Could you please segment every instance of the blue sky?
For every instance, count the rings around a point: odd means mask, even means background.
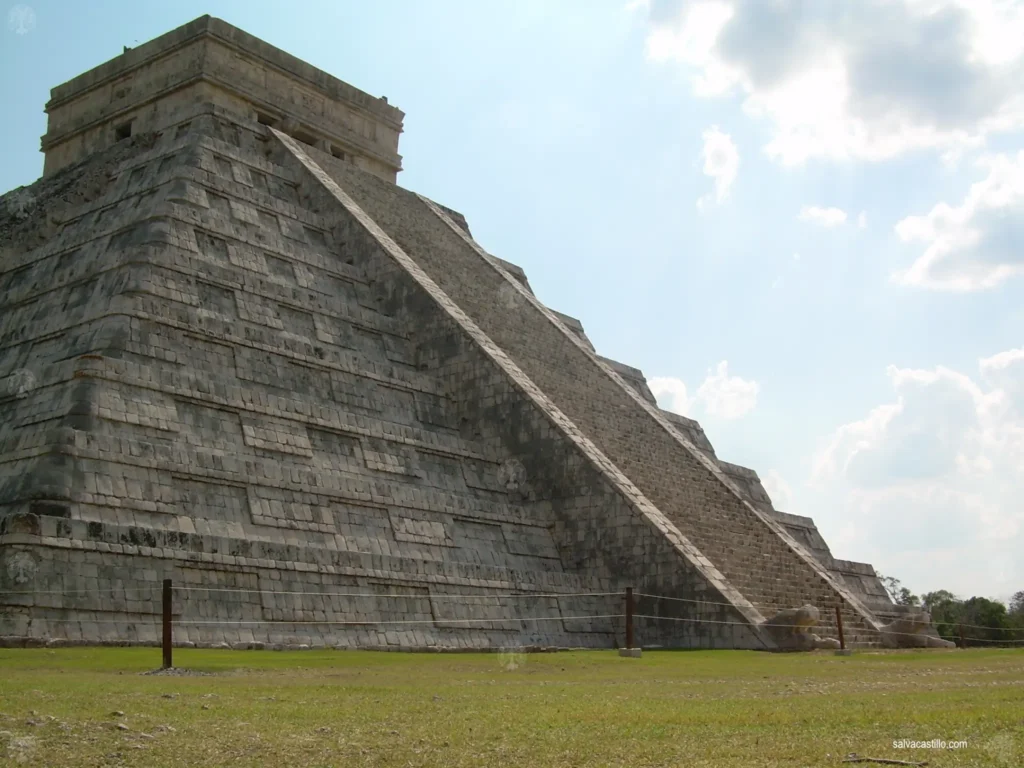
[[[1024,3],[991,0],[863,0],[816,5],[778,0],[585,0],[306,2],[300,6],[256,1],[153,4],[108,0],[80,3],[32,0],[6,6],[0,45],[0,102],[5,105],[0,191],[32,182],[41,172],[46,103],[50,87],[206,12],[217,16],[405,110],[400,183],[464,213],[483,248],[524,268],[541,301],[581,320],[600,353],[643,369],[663,404],[701,420],[720,457],[758,470],[779,509],[814,517],[837,557],[870,562],[914,588],[1005,597],[1024,584],[1024,198]]]

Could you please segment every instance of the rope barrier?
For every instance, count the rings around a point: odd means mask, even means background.
[[[634,595],[638,597],[645,597],[669,601],[689,603],[704,605],[719,606],[723,606],[735,608],[735,604],[726,602],[716,602],[690,598],[684,598],[652,594],[652,593],[635,592]]]
[[[538,617],[521,617],[461,619],[387,620],[380,621],[364,620],[334,621],[298,620],[293,621],[283,620],[175,620],[174,626],[232,626],[255,625],[376,626],[381,625],[389,626],[410,624],[415,625],[429,624],[438,625],[483,622],[491,623],[557,621],[577,621],[601,619],[623,619],[626,614],[601,614],[599,615]],[[108,619],[93,620],[89,619],[35,619],[35,621],[58,624],[157,625],[161,624],[160,617],[154,616],[145,618],[119,621]]]
[[[937,622],[933,619],[931,624],[942,624],[947,626],[981,629],[991,631],[1024,632],[1024,627],[994,627],[982,625],[964,624],[957,622]]]
[[[649,593],[635,592],[634,595],[641,597],[646,597],[675,602],[681,602],[701,605],[735,607],[733,603],[716,602],[690,598],[683,598],[671,596],[659,595]],[[1024,633],[1024,627],[993,627],[982,625],[965,624],[957,622],[937,622],[933,619],[932,624],[945,624],[948,626],[954,626],[968,628],[1012,632],[1020,632]]]
[[[966,636],[962,639],[966,641],[971,641],[983,643],[1017,644],[1021,644],[1024,643],[1024,639],[1017,640],[1009,639],[989,639]],[[942,637],[942,639],[950,641],[956,641],[956,637],[951,636],[949,637]],[[906,633],[897,633],[900,634],[908,634]]]
[[[423,620],[345,621],[322,621],[248,620],[223,622],[232,625],[260,625],[265,624],[333,626],[421,625],[425,624],[438,625],[451,624],[521,622],[561,621],[575,621],[624,618],[624,614],[603,614],[605,615],[538,617],[487,618],[471,619],[427,619]],[[180,625],[189,626],[218,625],[222,623],[215,620],[185,620],[174,622],[176,626]]]
[[[277,591],[259,588],[229,587],[207,587],[191,585],[175,585],[174,593],[194,593],[258,594],[262,597],[286,596],[293,597],[337,597],[371,599],[417,599],[461,601],[516,599],[559,599],[605,597],[623,598],[623,592],[536,592],[437,593],[408,592],[404,593],[328,592],[283,590]],[[390,620],[375,621],[357,620],[290,621],[278,620],[210,620],[182,619],[175,621],[175,625],[198,626],[264,625],[269,624],[335,626],[386,626],[426,624],[443,625],[529,621],[575,621],[624,618],[627,614],[598,614],[580,616],[522,617],[458,619]],[[80,590],[0,590],[0,597],[13,596],[63,595],[68,597],[88,595],[109,596],[147,595],[160,592],[160,586]],[[792,624],[762,622],[758,624],[742,621],[689,617],[660,616],[648,614],[632,614],[635,619],[717,625],[732,625],[750,628],[793,628]],[[706,606],[738,607],[731,603],[638,592],[633,597]],[[109,620],[69,619],[47,619],[38,619],[48,623],[131,624],[146,623],[147,619]],[[990,632],[1024,633],[1024,628],[989,626],[957,623],[946,626]],[[1024,639],[998,639],[962,636],[956,639],[971,642],[1010,645],[1024,644]],[[922,633],[888,631],[889,636],[922,637]],[[872,627],[867,632],[877,634]],[[812,626],[807,629],[813,632],[816,627]]]
[[[175,587],[175,590],[213,592],[258,592],[272,595],[377,598],[404,598],[457,599],[532,598],[542,599],[547,598],[590,597],[601,596],[622,596],[622,592],[547,593],[431,593],[427,595],[420,593],[388,594],[345,592],[270,591],[261,589],[233,588]]]
[[[644,614],[634,614],[634,618],[641,619],[682,622],[703,624],[736,625],[751,628],[761,627],[782,628],[794,628],[793,624],[769,623],[751,624],[747,622],[681,617],[655,616]],[[1020,640],[987,640],[982,638],[964,637],[963,640],[972,640],[980,642],[1004,643],[1024,643],[1024,639]],[[899,632],[889,631],[884,634],[899,636],[916,637],[929,636],[922,633]],[[811,626],[807,630],[811,632],[820,627]],[[870,633],[876,633],[871,628]],[[980,627],[987,630],[987,627]]]
[[[441,627],[448,625],[465,625],[483,623],[562,621],[583,621],[603,619],[624,619],[626,614],[598,614],[579,616],[522,617],[459,619],[384,620],[380,621],[364,620],[235,620],[191,620],[187,619],[175,621],[175,626],[261,626],[265,625],[302,626],[354,626],[371,627],[378,626],[431,625]],[[118,621],[109,619],[41,619],[36,621],[54,624],[130,625],[157,626],[161,623],[158,617]],[[701,624],[734,625],[749,628],[761,627],[794,628],[789,624],[775,624],[765,623],[754,625],[736,621],[710,620],[635,614],[634,618],[641,619],[682,622]],[[1024,640],[996,640],[964,636],[965,641],[983,643],[1024,644]],[[919,633],[887,633],[900,636],[921,637]]]
[[[262,619],[240,620],[196,619],[179,619],[174,622],[175,626],[252,626],[273,625],[296,626],[391,626],[414,625],[466,625],[482,623],[534,622],[551,621],[582,621],[626,618],[626,614],[597,614],[566,616],[445,619],[359,620],[286,620]],[[669,621],[686,623],[741,626],[749,629],[762,628],[794,629],[792,624],[771,623],[751,624],[738,621],[716,620],[680,617],[655,616],[647,614],[634,614],[633,618],[660,621]],[[132,625],[160,625],[160,617],[153,616],[121,620],[84,618],[80,619],[41,618],[33,621],[52,624]],[[967,636],[962,640],[980,643],[1024,644],[1024,640],[997,640]],[[890,632],[889,635],[913,637],[922,637],[921,633]],[[809,631],[814,631],[815,627],[808,627]]]
[[[257,593],[269,595],[376,598],[408,598],[453,599],[532,598],[553,598],[623,596],[623,592],[539,593],[431,593],[427,595],[420,593],[400,593],[396,594],[349,592],[275,591],[259,588],[204,587],[186,585],[182,586],[174,585],[174,592],[245,593]],[[123,589],[111,588],[107,589],[63,591],[59,590],[28,590],[22,591],[0,590],[0,596],[11,595],[44,595],[48,594],[73,595],[106,595],[112,593],[121,593]],[[160,586],[147,588],[124,588],[123,592],[136,594],[157,593],[161,591]]]
[[[20,591],[0,589],[0,596],[13,595],[48,595],[52,594],[69,595],[84,595],[107,594],[112,592],[137,593],[149,593],[154,592],[159,593],[161,589],[158,585],[153,587],[127,588],[114,588],[86,590],[24,590]]]

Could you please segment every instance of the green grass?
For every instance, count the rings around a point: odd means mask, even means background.
[[[115,766],[507,766],[816,766],[839,765],[846,754],[929,762],[929,766],[1024,766],[1024,650],[983,650],[886,653],[777,655],[749,652],[646,652],[641,660],[621,659],[612,651],[534,654],[513,659],[497,654],[428,655],[345,651],[301,652],[175,650],[175,665],[212,674],[200,677],[141,676],[160,664],[158,648],[86,648],[80,649],[0,649],[0,765]],[[894,739],[967,741],[967,747],[953,751],[895,749]]]

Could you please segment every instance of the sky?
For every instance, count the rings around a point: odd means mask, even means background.
[[[208,12],[406,111],[401,184],[465,214],[477,241],[492,254],[522,266],[541,301],[580,320],[599,353],[643,370],[662,406],[699,420],[722,459],[756,469],[779,510],[813,517],[837,558],[870,562],[917,593],[939,590],[1006,599],[1024,585],[1024,2],[1001,0],[440,0],[179,2],[145,5],[125,0],[34,0],[4,7],[5,27],[0,28],[1,191],[33,182],[41,173],[48,89],[137,45]]]

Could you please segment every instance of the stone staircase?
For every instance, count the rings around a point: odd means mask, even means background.
[[[598,356],[579,322],[539,305],[521,269],[481,251],[460,214],[396,186],[403,112],[219,20],[202,17],[52,89],[41,180],[0,200],[0,575],[0,641],[156,642],[161,580],[174,580],[178,639],[198,643],[483,648],[517,643],[608,647],[621,642],[622,589],[658,596],[638,626],[642,643],[677,647],[775,648],[761,623],[780,610],[810,603],[822,610],[826,635],[840,604],[851,644],[873,642],[874,620],[842,574],[813,558],[756,492],[754,473],[718,462],[698,425],[661,413],[639,370]],[[487,627],[453,625],[476,611],[490,620]]]
[[[511,280],[441,210],[419,197],[307,149],[453,303],[442,310],[408,289],[410,271],[366,254],[337,200],[317,209],[306,196],[324,187],[266,128],[200,104],[144,147],[115,149],[48,179],[66,201],[45,218],[57,231],[21,233],[34,243],[0,264],[8,326],[0,346],[0,373],[35,359],[41,376],[31,393],[7,403],[0,439],[4,476],[0,557],[31,557],[37,598],[4,598],[0,635],[61,637],[70,641],[156,642],[159,582],[166,576],[197,591],[176,602],[178,618],[213,622],[180,630],[188,642],[488,647],[510,644],[605,646],[621,641],[621,621],[566,618],[620,613],[624,586],[680,598],[702,597],[710,607],[678,607],[671,616],[693,622],[649,628],[650,642],[691,647],[767,647],[755,628],[758,618],[811,601],[831,624],[829,609],[844,596],[729,487],[728,480],[555,318],[525,293],[509,302]],[[490,629],[453,628],[444,621],[472,617],[445,599],[455,593],[511,595],[484,603]],[[360,618],[357,627],[287,629],[280,622],[315,622],[348,616]],[[511,495],[502,471],[518,459],[531,469],[521,489]],[[848,602],[843,616],[850,636],[870,636],[870,625]],[[412,618],[417,628],[379,631],[370,624],[384,618]],[[561,596],[529,603],[513,595],[537,592]],[[149,589],[148,596],[133,600],[125,585]],[[378,594],[376,598],[345,598],[345,592]],[[233,592],[201,594],[210,584]],[[280,623],[239,628],[238,621]],[[78,196],[79,176],[92,188]]]
[[[311,148],[308,152],[340,187],[511,360],[580,431],[652,502],[762,615],[769,616],[781,609],[812,603],[826,614],[837,604],[843,604],[844,620],[851,630],[870,632],[871,620],[857,600],[810,558],[803,555],[782,528],[745,502],[718,467],[685,441],[662,416],[597,359],[577,337],[525,291],[519,291],[520,302],[505,301],[512,280],[436,207],[411,193],[348,168]]]

